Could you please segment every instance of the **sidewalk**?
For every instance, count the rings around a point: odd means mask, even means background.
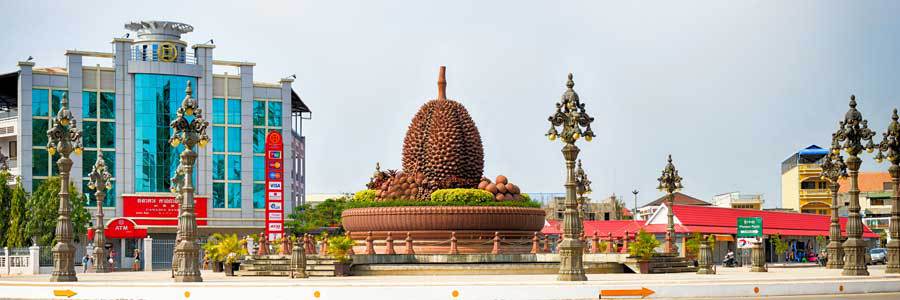
[[[457,276],[364,276],[356,277],[291,279],[283,277],[226,277],[221,273],[204,273],[204,283],[172,283],[168,271],[79,275],[79,283],[49,283],[46,276],[22,276],[0,279],[0,295],[21,298],[50,298],[55,290],[64,292],[70,290],[79,298],[203,299],[217,299],[257,298],[264,294],[266,299],[487,299],[598,299],[602,290],[639,290],[646,288],[652,291],[648,298],[654,299],[712,297],[728,298],[741,297],[852,294],[900,292],[900,276],[885,276],[883,267],[870,268],[871,277],[841,277],[840,271],[821,268],[773,268],[767,273],[750,273],[744,268],[718,268],[718,275],[699,275],[691,273],[661,274],[590,274],[588,282],[557,282],[554,275],[517,275],[507,276],[485,275]]]

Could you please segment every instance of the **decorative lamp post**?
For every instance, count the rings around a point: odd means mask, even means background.
[[[878,145],[879,151],[875,157],[880,164],[886,158],[891,165],[889,170],[892,180],[893,191],[892,198],[891,214],[889,228],[890,239],[887,244],[887,260],[886,273],[900,273],[900,206],[897,205],[900,200],[900,122],[898,122],[898,110],[895,108],[892,115],[892,120],[883,136],[883,141]]]
[[[585,196],[584,195],[592,192],[591,187],[591,182],[588,178],[582,166],[581,158],[577,160],[577,168],[575,172],[576,190],[577,195],[578,193],[578,206],[579,216],[581,220],[584,220],[586,211],[588,209]],[[581,226],[583,225],[580,221],[577,225]],[[581,231],[583,231],[583,227],[581,227]]]
[[[869,129],[861,114],[856,108],[857,104],[854,95],[851,95],[849,104],[850,108],[846,114],[844,120],[839,123],[839,128],[834,134],[832,153],[839,154],[841,150],[845,151],[849,156],[846,161],[849,172],[850,182],[850,198],[849,215],[846,228],[848,238],[843,244],[845,259],[842,275],[849,276],[866,276],[870,274],[867,270],[866,259],[867,254],[865,242],[861,239],[863,230],[863,224],[861,220],[859,199],[858,176],[861,160],[858,155],[864,150],[871,152],[875,150],[872,139],[876,132]],[[864,147],[861,141],[869,141]]]
[[[104,273],[109,272],[109,266],[107,262],[107,253],[104,246],[106,242],[104,234],[104,215],[102,207],[106,197],[106,192],[112,188],[110,179],[112,177],[108,170],[102,155],[102,151],[98,151],[97,155],[97,159],[89,176],[88,188],[95,190],[94,194],[97,204],[97,222],[95,226],[94,244],[95,244],[93,255],[94,269],[96,273]]]
[[[187,81],[186,96],[176,114],[176,118],[169,125],[175,131],[169,141],[174,148],[183,143],[185,147],[180,156],[180,166],[183,176],[183,184],[180,188],[182,196],[181,205],[182,210],[178,220],[178,230],[180,234],[180,238],[175,250],[175,255],[178,265],[175,275],[175,282],[202,282],[199,265],[199,258],[200,248],[196,241],[197,233],[196,216],[194,210],[194,190],[191,173],[198,154],[192,150],[196,144],[203,148],[209,141],[206,131],[209,123],[202,118],[202,110],[192,97],[191,81]]]
[[[581,222],[577,208],[575,172],[575,162],[580,150],[574,143],[583,136],[588,142],[595,136],[590,126],[594,119],[585,112],[585,104],[581,103],[577,93],[573,90],[574,84],[571,72],[566,83],[567,89],[561,97],[561,102],[556,103],[556,112],[548,118],[551,126],[546,135],[552,141],[559,137],[564,144],[562,152],[566,162],[567,172],[565,207],[563,233],[563,240],[559,245],[560,267],[558,281],[586,281],[582,258],[585,245],[578,239],[581,235]],[[556,129],[560,126],[561,132]]]
[[[703,235],[699,245],[698,266],[697,274],[707,274],[709,275],[716,274],[715,270],[712,265],[713,265],[713,261],[712,248],[709,240],[710,236],[707,235]]]
[[[57,152],[61,155],[57,161],[61,182],[59,196],[60,200],[58,212],[57,225],[55,231],[57,242],[52,251],[54,269],[51,274],[50,281],[59,282],[77,281],[74,265],[75,260],[74,256],[75,250],[73,242],[73,225],[70,217],[72,209],[68,192],[69,184],[69,176],[73,161],[68,156],[73,152],[80,154],[82,150],[81,138],[82,134],[77,127],[77,121],[68,109],[68,97],[64,95],[61,101],[61,105],[56,117],[51,119],[51,126],[47,133],[49,140],[47,147],[48,152],[51,158]]]
[[[639,191],[635,189],[632,192],[634,196],[634,209],[632,212],[632,220],[637,220],[637,209],[638,211],[637,202],[637,196],[639,192]]]
[[[684,188],[681,183],[682,179],[679,175],[677,170],[672,162],[671,153],[668,156],[668,162],[663,171],[661,177],[658,178],[659,184],[657,189],[668,194],[667,195],[668,201],[667,224],[665,252],[673,254],[677,252],[677,248],[674,243],[675,228],[674,227],[674,193],[679,191]]]
[[[841,245],[842,241],[841,228],[840,228],[838,212],[839,205],[838,201],[839,179],[847,177],[847,167],[841,155],[832,152],[827,155],[821,166],[822,170],[822,178],[828,181],[830,190],[832,195],[830,227],[829,234],[830,241],[826,249],[828,258],[826,268],[831,269],[842,269],[844,264],[843,259],[844,253]]]

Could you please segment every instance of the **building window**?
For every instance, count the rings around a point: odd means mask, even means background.
[[[57,164],[54,162],[59,158],[59,154],[57,153],[51,157],[47,150],[48,137],[46,133],[50,125],[50,117],[59,111],[61,102],[63,97],[67,97],[67,90],[62,90],[38,88],[33,88],[32,93],[32,126],[31,131],[33,135],[31,148],[32,150],[32,168],[33,190],[36,190],[39,185],[50,176],[55,176],[59,174]]]
[[[87,90],[82,93],[83,109],[83,132],[82,141],[84,146],[82,176],[82,190],[88,200],[87,206],[96,206],[96,198],[92,190],[88,188],[89,177],[97,158],[97,154],[101,152],[109,173],[113,176],[111,189],[107,191],[103,207],[114,207],[116,202],[115,193],[115,98],[115,91]]]
[[[803,181],[805,182],[801,182],[801,189],[817,189],[817,182],[811,181]]]
[[[883,190],[888,191],[893,190],[893,186],[892,182],[884,182],[883,185]]]
[[[885,205],[885,199],[883,198],[871,198],[869,199],[870,203],[870,206],[880,206]]]
[[[17,147],[17,141],[10,141],[8,145],[8,156],[10,160],[13,160],[17,159],[17,152],[18,154]]]
[[[185,149],[183,144],[173,148],[168,141],[172,133],[169,123],[175,118],[177,109],[185,97],[186,84],[189,80],[193,86],[192,97],[196,98],[197,88],[197,79],[193,77],[152,74],[135,74],[134,93],[134,101],[136,109],[134,113],[135,126],[134,137],[135,148],[134,170],[135,176],[134,180],[135,192],[170,192],[170,180],[179,162],[179,154]],[[194,168],[193,180],[196,184],[197,168]]]
[[[240,118],[241,112],[240,99],[213,98],[213,133],[212,137],[213,153],[213,208],[241,208],[241,182],[240,178],[241,166],[241,131]]]
[[[272,131],[282,132],[282,103],[280,99],[256,99],[253,103],[253,142],[254,186],[253,205],[255,209],[265,209],[265,143],[266,135]]]

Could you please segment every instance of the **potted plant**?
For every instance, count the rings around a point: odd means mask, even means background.
[[[332,237],[328,241],[328,245],[327,254],[331,255],[335,259],[334,266],[334,276],[346,276],[350,275],[350,270],[352,259],[349,255],[349,252],[353,244],[353,240],[346,236],[341,235]]]
[[[230,235],[225,235],[220,238],[216,248],[216,253],[221,256],[224,263],[224,270],[227,276],[234,276],[234,271],[238,269],[240,263],[239,261],[242,256],[247,254],[246,250],[242,247],[242,242],[235,233]]]
[[[640,270],[640,273],[644,274],[649,273],[649,266],[650,260],[655,253],[654,249],[660,245],[660,242],[651,234],[641,229],[639,232],[635,241],[629,244],[629,255],[637,258]]]
[[[213,272],[223,272],[223,266],[221,262],[224,258],[218,251],[218,244],[221,239],[222,235],[218,233],[211,235],[207,240],[207,243],[203,244],[202,247],[204,251],[204,259],[212,265]]]

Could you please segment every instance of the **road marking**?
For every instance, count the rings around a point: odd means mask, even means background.
[[[454,297],[455,298],[459,296],[459,291],[457,290],[453,290],[451,294],[453,298]]]
[[[54,296],[61,297],[65,297],[70,298],[77,294],[73,291],[69,289],[65,290],[54,290],[53,292]]]
[[[648,288],[642,287],[641,289],[623,290],[601,290],[600,295],[601,299],[604,296],[610,297],[633,296],[641,296],[642,299],[650,295],[656,293]]]
[[[754,287],[753,291],[754,291],[755,294],[758,294],[760,290],[759,287]]]
[[[185,291],[184,294],[185,298],[189,298],[191,295],[192,294],[188,291]]]
[[[314,291],[313,296],[316,298],[320,298],[321,294],[319,291]]]

